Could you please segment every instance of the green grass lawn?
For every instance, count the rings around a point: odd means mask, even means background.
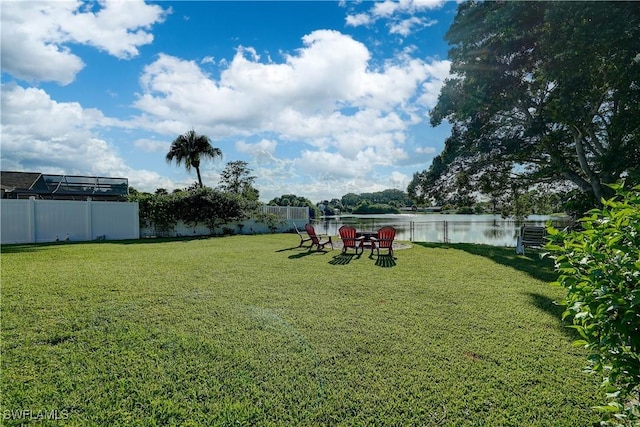
[[[562,297],[564,291],[549,284],[554,278],[549,264],[532,255],[516,257],[514,249],[467,245],[412,244],[412,248],[395,251],[395,259],[346,256],[339,251],[311,252],[296,247],[298,236],[286,234],[169,241],[146,241],[10,246],[2,247],[1,407],[4,425],[19,425],[52,414],[60,419],[49,425],[194,425],[242,425],[545,426],[589,426],[599,417],[590,407],[602,401],[596,378],[583,374],[585,350],[571,346],[574,335],[559,321],[561,310],[552,302]]]

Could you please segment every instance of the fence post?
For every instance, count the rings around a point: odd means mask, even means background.
[[[92,201],[91,197],[88,197],[86,203],[85,214],[86,218],[85,227],[85,239],[88,241],[92,240]]]
[[[135,239],[140,239],[140,231],[139,210],[139,202],[135,201],[137,202],[133,202],[134,204],[134,223],[133,225],[134,229]]]
[[[29,196],[28,213],[28,227],[29,243],[36,243],[36,226],[35,203],[35,196]]]
[[[444,243],[448,243],[449,242],[448,233],[448,223],[445,219],[445,221],[443,221],[444,235]]]

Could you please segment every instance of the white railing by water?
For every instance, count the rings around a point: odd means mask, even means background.
[[[345,224],[351,225],[362,231],[375,231],[383,226],[390,225],[397,229],[396,239],[400,240],[417,242],[464,243],[476,243],[497,246],[515,246],[519,230],[522,225],[530,225],[545,226],[549,220],[557,228],[563,228],[571,223],[568,218],[554,218],[546,216],[531,216],[523,221],[516,221],[512,219],[504,219],[497,215],[452,215],[448,214],[416,215],[399,214],[401,215],[377,215],[343,216],[315,219],[313,223],[317,232],[330,235],[337,236],[339,227]]]

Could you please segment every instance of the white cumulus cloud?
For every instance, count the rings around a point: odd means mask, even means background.
[[[371,67],[371,53],[364,44],[336,31],[318,30],[302,38],[302,47],[284,56],[282,62],[262,62],[254,49],[241,47],[217,80],[200,68],[198,63],[163,54],[154,62],[146,67],[140,79],[143,91],[134,105],[144,114],[140,117],[156,130],[177,133],[193,126],[213,138],[272,133],[280,139],[301,143],[321,154],[330,150],[353,162],[363,151],[369,150],[378,156],[377,162],[389,164],[407,157],[402,147],[408,123],[425,119],[430,105],[422,104],[421,99],[428,100],[436,97],[443,79],[442,74],[449,67],[435,60],[427,62],[403,52],[378,67]],[[257,148],[241,142],[236,148],[248,151]]]
[[[130,184],[140,189],[150,190],[158,186],[172,187],[174,183],[155,172],[144,170],[135,170],[128,166],[113,147],[96,133],[98,128],[115,125],[117,121],[104,116],[99,110],[83,108],[78,102],[56,102],[44,90],[37,88],[23,88],[14,84],[3,84],[1,90],[2,126],[0,136],[2,147],[0,164],[3,170],[12,170],[36,172],[123,177],[128,177]]]
[[[86,3],[79,1],[5,1],[1,2],[2,14],[2,69],[15,77],[28,81],[53,81],[65,85],[71,83],[79,71],[84,67],[84,62],[72,51],[74,43],[92,46],[118,58],[127,59],[138,55],[140,46],[151,43],[154,37],[150,31],[152,25],[163,20],[167,12],[157,5],[149,5],[140,0],[119,1],[115,0],[105,0],[94,3]]]
[[[443,0],[386,0],[381,2],[374,2],[368,12],[360,13],[353,15],[348,15],[346,19],[346,24],[350,26],[367,26],[379,20],[388,21],[389,34],[398,34],[405,37],[419,29],[433,25],[438,21],[427,19],[420,15],[429,10],[439,8],[446,2]]]

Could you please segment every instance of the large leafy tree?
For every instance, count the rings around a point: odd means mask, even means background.
[[[197,134],[194,130],[191,130],[176,138],[171,144],[170,149],[166,156],[166,160],[170,163],[175,160],[177,165],[184,163],[186,171],[190,172],[193,167],[196,171],[199,185],[202,189],[203,185],[200,170],[201,160],[205,158],[216,159],[214,158],[222,157],[222,153],[220,149],[212,146],[210,138],[204,135]]]
[[[624,177],[631,185],[640,181],[640,4],[632,2],[465,2],[459,6],[457,15],[446,36],[451,48],[449,52],[452,77],[445,82],[437,104],[431,113],[431,123],[435,126],[446,120],[452,124],[452,132],[442,153],[436,157],[429,169],[415,174],[407,190],[414,199],[421,200],[432,198],[442,201],[446,195],[455,195],[469,187],[494,195],[518,193],[534,184],[547,183],[553,186],[570,185],[593,203],[611,195],[605,185]]]
[[[253,185],[255,181],[256,177],[251,175],[252,170],[245,161],[234,161],[228,162],[221,175],[218,187],[223,191],[224,191],[240,195],[250,200],[258,200],[259,196],[259,192]]]

